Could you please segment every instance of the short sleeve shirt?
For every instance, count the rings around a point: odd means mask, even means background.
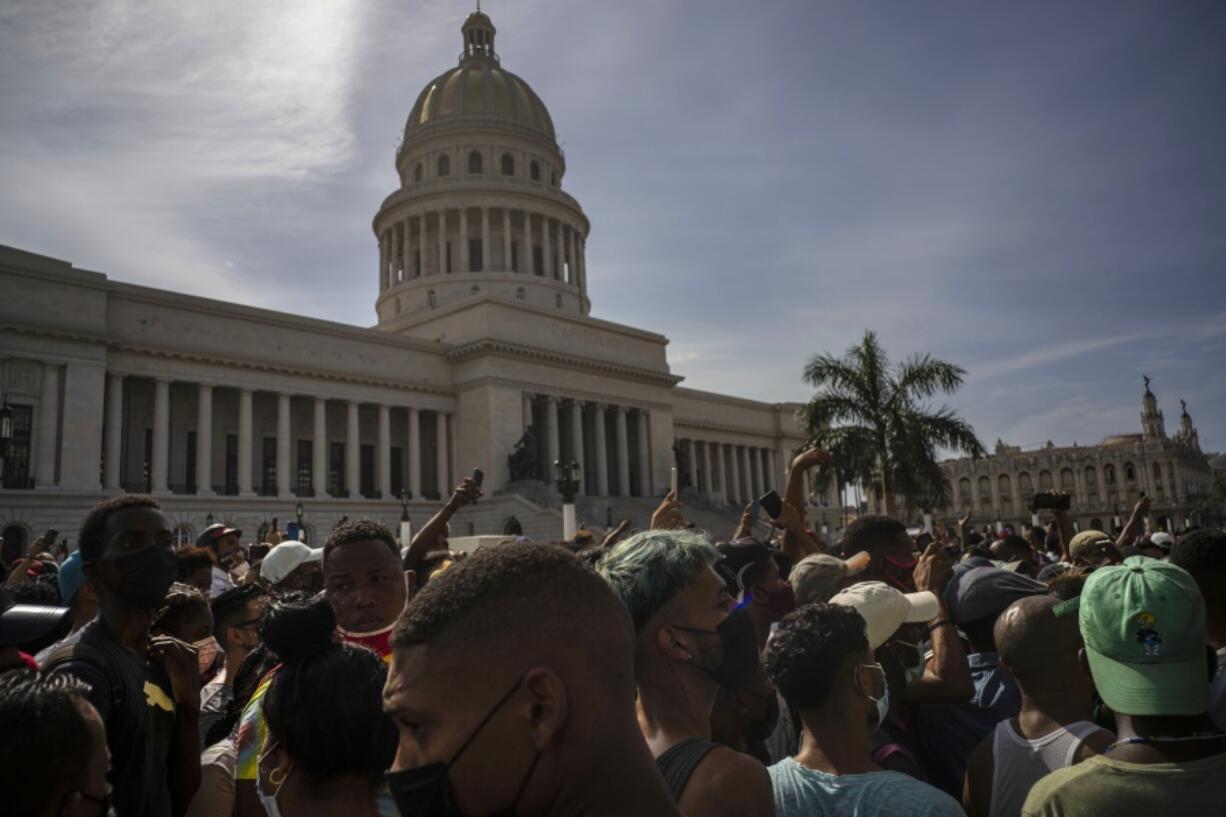
[[[1226,754],[1223,753],[1191,762],[1142,764],[1118,761],[1105,756],[1096,756],[1074,766],[1057,770],[1043,778],[1032,788],[1022,808],[1022,817],[1098,817],[1102,815],[1205,815],[1222,814],[1226,808]]]
[[[889,815],[893,817],[964,817],[964,812],[953,798],[930,785],[903,774],[891,771],[883,771],[861,774],[835,775],[804,767],[790,757],[768,768],[774,795],[776,817],[871,817],[877,815]]]

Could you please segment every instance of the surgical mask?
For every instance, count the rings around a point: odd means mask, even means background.
[[[916,683],[923,677],[927,660],[922,644],[918,644],[896,640],[895,643],[909,648],[915,651],[918,657],[915,664],[904,667],[905,682],[908,687]]]
[[[286,771],[282,773],[279,780],[275,779],[278,770],[274,769],[269,775],[269,783],[276,788],[270,792],[265,787],[261,768],[263,760],[278,744],[274,744],[257,759],[257,769],[256,788],[258,797],[269,817],[281,817],[276,798],[284,785],[293,767],[292,761]]]
[[[220,651],[219,644],[214,636],[210,636],[192,643],[192,646],[196,648],[198,657],[199,674],[203,677],[214,664]]]
[[[390,643],[391,633],[395,625],[395,621],[385,627],[370,631],[361,632],[348,630],[338,627],[338,632],[344,641],[366,647],[382,656],[390,654]]]
[[[715,666],[710,668],[693,665],[722,687],[731,691],[739,690],[754,673],[758,665],[758,650],[756,629],[746,607],[733,612],[713,630],[691,628],[675,625],[677,629],[684,631],[719,636],[723,652],[722,660]]]
[[[484,717],[448,762],[437,762],[414,768],[386,773],[386,779],[389,791],[401,817],[461,817],[461,813],[454,802],[448,778],[448,772],[494,716],[519,688],[523,680],[522,676]],[[538,751],[510,806],[495,813],[490,817],[514,817],[519,800],[527,786],[540,756]]]
[[[873,701],[876,707],[875,720],[871,726],[871,731],[875,731],[884,722],[889,710],[889,686],[886,678],[884,669],[879,662],[872,664],[862,664],[857,667],[856,672],[858,678],[858,670],[862,667],[869,667],[878,670],[882,676],[883,694],[879,697],[874,697],[865,692],[866,697]]]
[[[155,545],[150,545],[133,552],[111,559],[120,577],[115,590],[120,599],[130,606],[141,610],[154,610],[160,606],[176,576],[177,564],[174,556],[168,549]]]

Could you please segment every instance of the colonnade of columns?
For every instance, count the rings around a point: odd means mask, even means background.
[[[541,464],[538,475],[544,481],[552,483],[552,468],[555,461],[576,462],[582,467],[579,493],[603,496],[653,496],[652,485],[650,412],[644,409],[555,396],[523,393],[524,429],[535,428]]]
[[[485,271],[531,273],[581,287],[585,274],[584,236],[579,228],[549,215],[518,208],[461,207],[430,210],[411,214],[385,227],[379,238],[381,290],[418,277],[452,273]],[[474,235],[469,216],[475,209],[480,227],[478,235]],[[479,258],[470,257],[470,240],[478,240]],[[541,266],[537,268],[534,250],[541,248]],[[491,239],[495,229],[501,235],[498,243]]]
[[[689,484],[711,498],[721,498],[725,501],[746,504],[773,488],[783,495],[782,475],[779,470],[775,448],[769,448],[687,438],[679,440],[684,456]]]
[[[268,493],[281,497],[337,495],[362,498],[362,427],[360,409],[370,401],[332,400],[318,396],[302,395],[313,402],[311,433],[292,433],[292,400],[299,396],[279,391],[276,396],[275,468],[269,473],[275,483]],[[416,499],[422,497],[423,473],[423,444],[429,441],[433,448],[434,486],[444,497],[451,487],[448,427],[449,413],[374,402],[377,413],[373,496],[393,498],[392,459],[392,410],[401,409],[406,415],[407,488]],[[108,490],[124,489],[122,469],[124,444],[126,375],[108,371],[103,432],[103,487]],[[171,378],[153,378],[153,400],[149,478],[149,488],[154,494],[171,492],[169,461],[171,442]],[[214,495],[214,392],[227,386],[197,382],[193,490],[184,492],[205,495]],[[255,390],[242,387],[229,387],[237,393],[237,437],[234,455],[235,482],[233,494],[254,496],[253,438]],[[340,439],[328,438],[328,402],[340,403],[345,409],[345,433]],[[339,485],[330,485],[330,443],[344,444],[344,460]],[[310,440],[310,462],[300,461],[295,469],[292,462],[294,440]],[[421,427],[423,411],[436,423],[432,440],[422,438]],[[309,490],[303,482],[309,472]],[[230,453],[227,449],[226,462],[229,470]]]

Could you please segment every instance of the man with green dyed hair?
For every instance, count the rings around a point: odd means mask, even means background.
[[[719,553],[705,537],[688,531],[643,531],[618,544],[598,562],[597,569],[630,612],[636,631],[635,668],[638,722],[671,794],[685,814],[769,817],[774,814],[773,793],[766,769],[751,757],[711,742],[711,711],[721,686],[737,688],[757,669],[758,655],[754,625],[744,610],[732,614],[734,603],[725,583],[713,567]]]
[[[1207,714],[1211,654],[1207,651],[1205,605],[1195,582],[1187,572],[1171,563],[1134,555],[1117,566],[1099,567],[1087,580],[1081,596],[1056,608],[1058,614],[1079,608],[1079,623],[1085,646],[1081,652],[1103,701],[1115,712],[1118,738],[1103,754],[1042,778],[1031,790],[1022,809],[1023,817],[1077,817],[1110,814],[1182,815],[1220,813],[1223,802],[1223,779],[1226,775],[1226,735],[1217,732]]]

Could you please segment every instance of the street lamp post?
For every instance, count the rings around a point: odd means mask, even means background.
[[[553,467],[556,488],[563,498],[563,536],[566,541],[572,540],[576,531],[575,498],[578,490],[581,467],[575,460],[565,465],[560,461],[555,461]]]
[[[303,524],[304,509],[301,501],[298,501],[295,506],[295,510],[297,525],[297,537],[299,541],[305,541],[305,537],[304,533]]]
[[[408,490],[402,490],[400,496],[401,504],[400,531],[400,536],[402,549],[407,549],[411,541],[411,523],[408,505],[411,494]]]

